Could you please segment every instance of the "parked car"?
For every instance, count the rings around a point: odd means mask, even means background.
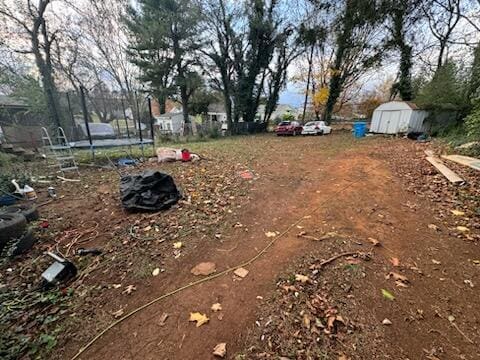
[[[294,136],[302,133],[302,126],[299,122],[295,121],[283,121],[276,127],[275,131],[277,135],[277,136],[286,135],[292,135]]]
[[[332,128],[331,127],[326,125],[324,121],[313,121],[306,123],[303,127],[301,134],[304,135],[319,135],[330,134],[332,130]]]

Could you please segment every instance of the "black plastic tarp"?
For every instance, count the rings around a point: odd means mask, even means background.
[[[140,210],[155,211],[167,209],[179,201],[181,196],[175,184],[173,179],[170,175],[156,171],[149,170],[139,174],[124,176],[121,178],[120,191],[122,203],[127,210]]]

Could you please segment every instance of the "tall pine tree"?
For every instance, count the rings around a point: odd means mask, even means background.
[[[164,106],[166,98],[170,95],[175,94],[179,95],[182,105],[183,118],[185,123],[189,123],[188,108],[188,101],[193,92],[191,87],[192,79],[198,76],[194,70],[196,63],[196,52],[200,46],[200,12],[195,2],[187,0],[138,0],[135,7],[130,7],[126,21],[132,38],[130,49],[132,60],[141,70],[141,80],[149,84],[153,93],[158,97],[160,104]]]

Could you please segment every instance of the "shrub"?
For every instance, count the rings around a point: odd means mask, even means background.
[[[468,136],[476,140],[480,140],[480,100],[479,102],[478,100],[476,105],[470,113],[465,119],[465,126],[467,130]]]
[[[220,137],[220,132],[219,127],[215,126],[212,126],[210,129],[209,133],[209,137],[213,139],[216,139]]]

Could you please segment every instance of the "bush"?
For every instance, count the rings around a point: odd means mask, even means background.
[[[0,167],[3,167],[9,165],[10,163],[18,161],[18,157],[17,157],[14,155],[4,153],[0,152]]]
[[[469,137],[470,137],[474,140],[480,140],[480,101],[478,101],[476,105],[471,112],[465,119],[465,126]]]
[[[209,133],[209,137],[213,139],[216,139],[220,137],[220,131],[219,127],[215,126],[212,126],[210,129]]]

